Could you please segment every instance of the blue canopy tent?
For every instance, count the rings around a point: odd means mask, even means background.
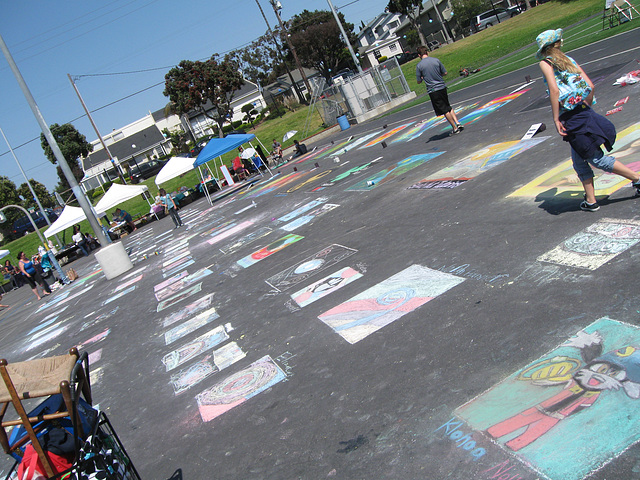
[[[193,164],[194,168],[199,167],[214,159],[214,167],[218,168],[215,162],[215,158],[220,157],[224,154],[237,148],[245,143],[249,143],[251,145],[250,141],[256,138],[254,134],[230,134],[223,138],[212,138],[201,151]],[[201,168],[200,170],[201,177],[203,177]],[[208,197],[208,192],[205,187],[205,191]]]

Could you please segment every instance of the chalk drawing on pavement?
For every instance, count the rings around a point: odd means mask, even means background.
[[[162,362],[165,366],[167,372],[172,370],[207,350],[216,346],[226,341],[229,337],[224,326],[221,325],[198,337],[194,340],[169,353],[163,357]]]
[[[362,173],[367,170],[370,166],[375,164],[376,161],[372,161],[357,166],[345,171],[328,181],[318,186],[311,189],[310,192],[315,192],[320,191],[326,188],[334,186],[344,180],[353,175],[357,175]]]
[[[431,184],[449,185],[446,188],[453,188],[454,182],[463,181],[467,181],[525,151],[546,140],[551,137],[537,137],[527,140],[511,141],[494,144],[488,146],[475,152],[452,165],[441,170],[410,187],[412,189],[437,188]],[[448,184],[442,182],[452,182]]]
[[[512,193],[508,197],[536,197],[541,199],[557,196],[577,197],[581,198],[583,193],[583,187],[572,166],[572,161],[569,159],[541,175],[529,183]],[[617,134],[616,142],[611,153],[617,160],[636,172],[640,171],[640,163],[637,159],[640,151],[640,122],[625,129]],[[613,174],[607,173],[594,168],[594,185],[597,196],[610,195],[630,182],[626,178]]]
[[[360,147],[360,149],[364,149],[378,144],[389,138],[399,132],[403,130],[411,125],[411,123],[407,123],[394,128],[386,132],[372,140]]]
[[[129,287],[112,296],[103,302],[103,306],[122,297],[123,296],[135,290],[137,285],[133,285]]]
[[[615,458],[640,439],[640,329],[636,326],[623,323],[605,317],[597,320],[560,345],[454,411],[455,415],[477,431],[482,432],[503,448],[548,478],[555,480],[579,480]]]
[[[212,375],[226,368],[236,362],[245,357],[246,355],[234,341],[213,351],[212,354],[171,376],[170,381],[173,387],[175,395],[182,393]]]
[[[203,421],[207,422],[212,420],[285,379],[286,375],[268,354],[246,368],[226,378],[215,385],[199,394],[196,398],[199,410]]]
[[[157,307],[157,313],[176,304],[180,302],[201,291],[202,283],[199,283],[195,285],[175,295],[174,295],[159,303]]]
[[[433,153],[414,155],[389,166],[380,172],[365,179],[344,190],[349,191],[371,190],[397,177],[410,170],[419,166],[444,153],[445,152],[435,152]]]
[[[308,211],[313,209],[325,203],[328,199],[326,197],[322,197],[307,203],[299,207],[285,215],[277,219],[282,222],[288,222]]]
[[[321,206],[304,215],[281,227],[280,228],[285,231],[291,232],[298,228],[311,222],[317,218],[333,210],[340,206],[336,204],[325,204]]]
[[[291,297],[300,307],[304,307],[332,293],[346,285],[362,277],[362,274],[350,267],[346,267],[323,278],[292,294]]]
[[[282,291],[287,289],[305,280],[311,276],[332,266],[358,252],[357,250],[336,244],[332,244],[323,249],[300,262],[291,266],[267,279],[266,283],[272,287]]]
[[[304,238],[303,236],[293,234],[289,234],[253,253],[237,261],[237,264],[244,268],[247,268],[275,253]]]
[[[464,125],[469,125],[476,122],[487,115],[495,111],[509,103],[530,90],[531,89],[524,89],[508,95],[491,100],[479,108],[460,119],[460,123]],[[452,127],[446,127],[450,129]]]
[[[391,144],[406,141],[410,141],[415,139],[422,135],[426,130],[439,125],[447,120],[443,117],[434,116],[426,120],[419,122],[401,135],[391,141]],[[456,107],[454,110],[457,115],[466,110],[477,107],[478,103],[474,103],[469,105]]]
[[[163,319],[163,327],[166,328],[177,322],[185,320],[195,314],[207,309],[211,306],[214,294],[211,293],[189,304],[178,311],[171,314]]]
[[[180,325],[172,328],[164,333],[165,343],[168,345],[210,323],[219,318],[219,315],[214,307],[205,311],[200,313],[191,319],[186,321]]]
[[[221,252],[226,255],[234,252],[238,250],[244,246],[249,245],[260,239],[264,237],[274,230],[269,227],[261,227],[255,231],[240,238],[220,249]]]
[[[319,319],[332,328],[347,341],[352,344],[357,342],[459,284],[465,280],[456,276],[418,265],[413,265],[320,315]]]
[[[637,244],[640,240],[640,221],[610,219],[604,218],[571,237],[550,251],[538,257],[538,261],[595,270],[613,258]]]

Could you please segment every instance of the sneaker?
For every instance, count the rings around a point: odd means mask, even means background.
[[[460,124],[457,124],[457,128],[459,131],[463,131],[464,129],[464,125]]]
[[[588,211],[593,212],[598,211],[600,207],[597,203],[597,202],[591,204],[589,203],[585,200],[580,205],[580,209],[584,211]]]
[[[637,181],[632,183],[632,188],[633,186],[636,190],[636,196],[640,196],[640,180]]]
[[[449,134],[449,136],[453,136],[459,134],[461,131],[461,129],[457,128],[456,129],[451,131]]]

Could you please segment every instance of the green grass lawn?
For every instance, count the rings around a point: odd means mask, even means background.
[[[603,0],[576,0],[549,2],[531,9],[506,21],[456,42],[442,47],[433,52],[432,56],[440,59],[448,70],[447,82],[449,92],[453,92],[539,62],[535,57],[536,48],[535,37],[544,30],[561,28],[565,29],[563,50],[567,52],[591,43],[613,36],[640,26],[640,21],[634,20],[613,28],[602,29]],[[418,58],[402,65],[409,87],[419,95],[427,95],[424,86],[417,84],[415,70]],[[464,67],[471,69],[481,68],[480,72],[473,74],[466,78],[458,77],[458,71]],[[400,107],[397,111],[424,102],[424,98],[419,98]],[[640,5],[640,0],[634,0],[629,3]]]
[[[535,63],[535,38],[541,32],[547,29],[565,28],[564,50],[568,51],[626,31],[640,26],[640,18],[610,29],[603,30],[601,14],[604,0],[555,0],[529,10],[509,20],[437,50],[432,54],[443,62],[448,71],[449,91],[453,92]],[[279,118],[264,121],[247,132],[253,133],[269,153],[273,138],[280,140],[286,131],[295,130],[301,133],[296,138],[301,139],[306,126],[306,136],[310,136],[324,129],[322,119],[316,109],[309,113],[310,107],[302,107]],[[12,252],[10,258],[15,265],[15,255],[22,250],[29,255],[36,253],[40,241],[34,233],[2,246]],[[409,85],[420,97],[398,108],[395,112],[424,102],[425,88],[417,84],[415,76],[416,59],[403,65],[402,69]],[[183,186],[192,187],[200,180],[196,170],[161,185],[169,192],[176,190]],[[149,207],[146,201],[138,197],[123,203],[120,207],[135,216],[149,212]],[[458,72],[461,67],[481,68],[480,72],[466,78],[458,77]],[[158,188],[152,178],[142,183],[148,186],[152,197],[157,194]],[[222,156],[223,163],[230,165],[237,152],[230,152]],[[70,230],[59,235],[61,240],[70,243],[72,234]],[[82,231],[90,231],[88,221],[80,223]],[[291,139],[283,144],[283,149],[293,144]],[[633,0],[632,4],[639,8],[640,0]],[[94,198],[92,203],[96,204],[99,198]]]

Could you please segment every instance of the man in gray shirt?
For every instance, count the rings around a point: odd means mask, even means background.
[[[459,123],[456,115],[449,102],[446,85],[442,77],[448,73],[441,61],[428,55],[428,48],[424,46],[418,46],[417,51],[422,60],[417,64],[416,71],[417,82],[421,83],[424,81],[436,115],[440,116],[444,115],[447,120],[451,125],[452,129],[451,136],[460,133],[465,127]]]

